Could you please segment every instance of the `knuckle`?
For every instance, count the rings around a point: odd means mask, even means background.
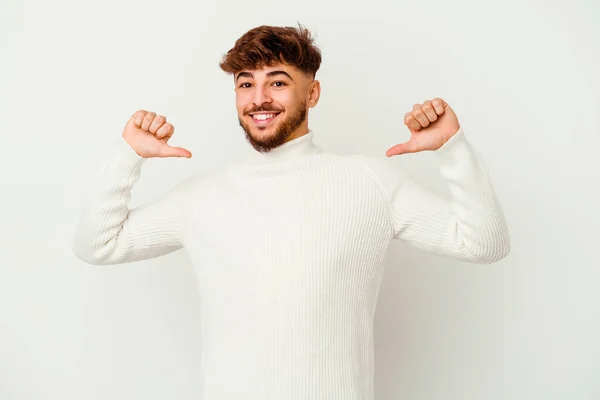
[[[174,130],[172,125],[168,123],[162,125],[157,132],[157,136],[163,137],[172,135],[173,131]]]
[[[138,110],[132,114],[132,117],[136,123],[140,123],[143,119],[145,115],[145,111],[143,110]]]

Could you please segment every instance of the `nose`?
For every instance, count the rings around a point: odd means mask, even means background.
[[[257,85],[254,92],[253,103],[257,106],[259,106],[267,102],[271,102],[271,99],[268,90],[266,89],[262,86]]]

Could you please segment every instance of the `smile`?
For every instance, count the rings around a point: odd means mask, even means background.
[[[281,113],[278,112],[274,113],[259,113],[252,115],[251,116],[252,119],[254,123],[258,126],[264,126],[268,125],[277,118],[277,116]]]

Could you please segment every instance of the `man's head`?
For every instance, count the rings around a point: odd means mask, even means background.
[[[220,64],[222,70],[233,75],[235,85],[238,120],[245,133],[248,140],[257,151],[266,152],[288,141],[296,138],[308,132],[308,108],[314,107],[318,103],[320,92],[320,84],[315,78],[321,62],[320,50],[314,45],[310,32],[304,28],[261,26],[247,32],[237,40],[234,46],[223,58]]]

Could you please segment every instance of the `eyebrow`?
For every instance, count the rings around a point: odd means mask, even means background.
[[[265,76],[270,77],[278,75],[284,75],[288,77],[293,82],[293,78],[286,72],[281,70],[276,70],[278,71],[272,71],[267,73]],[[244,77],[253,78],[253,74],[249,72],[240,72],[236,78],[236,82],[240,77]]]

